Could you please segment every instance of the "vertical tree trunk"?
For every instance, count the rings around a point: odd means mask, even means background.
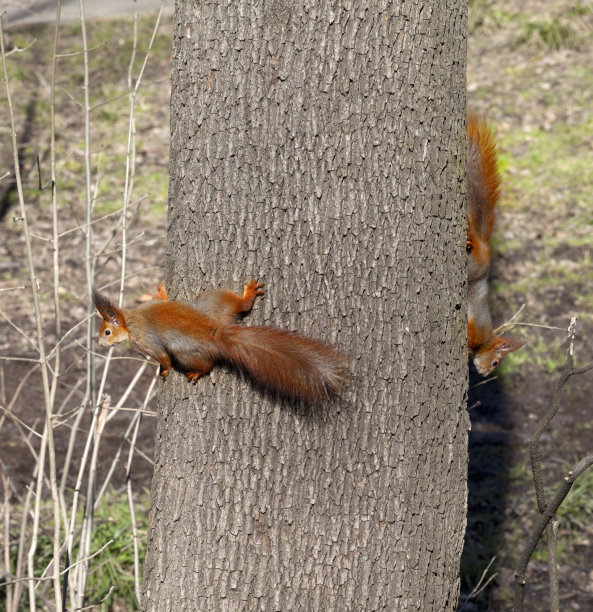
[[[238,375],[221,367],[192,387],[181,375],[172,374],[161,388],[143,610],[377,610],[452,610],[456,605],[466,506],[467,419],[465,401],[467,385],[466,310],[462,298],[465,279],[465,217],[462,192],[464,151],[466,2],[371,2],[311,0],[295,3],[261,1],[177,3],[174,42],[167,282],[171,297],[188,300],[207,287],[222,286],[239,291],[245,281],[257,276],[267,285],[245,324],[272,324],[333,342],[352,355],[353,373],[350,387],[341,400],[316,407],[293,406],[263,395]]]

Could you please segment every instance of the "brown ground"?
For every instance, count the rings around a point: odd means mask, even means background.
[[[499,213],[494,283],[498,291],[493,302],[494,321],[508,319],[523,302],[528,309],[523,321],[567,328],[571,315],[579,315],[576,349],[577,366],[593,361],[590,339],[593,328],[589,256],[593,245],[590,171],[593,140],[591,117],[593,94],[591,65],[593,24],[592,8],[569,2],[474,2],[472,6],[468,69],[469,102],[497,126],[503,163],[503,195]],[[512,588],[517,557],[537,513],[528,457],[528,442],[541,418],[550,405],[559,367],[564,363],[564,333],[525,326],[519,331],[529,343],[502,379],[473,389],[470,394],[472,424],[470,439],[470,491],[467,541],[463,562],[466,590],[473,587],[491,556],[497,556],[491,572],[498,574],[493,586],[475,608],[468,604],[464,610],[512,610]],[[591,435],[593,376],[590,372],[570,381],[563,392],[560,411],[542,440],[542,458],[547,486],[559,482],[570,466],[593,450]],[[590,474],[582,491],[582,506],[561,519],[559,559],[561,610],[593,610],[593,491]],[[527,573],[526,610],[549,610],[546,557],[541,542]]]
[[[59,240],[60,258],[61,335],[72,329],[63,344],[55,407],[60,416],[56,429],[57,465],[62,466],[76,410],[84,398],[86,374],[86,324],[75,326],[87,316],[84,221],[85,217],[84,116],[78,103],[82,100],[80,55],[60,60],[56,104],[58,178],[59,232],[69,232]],[[169,53],[171,34],[170,20],[162,26],[153,51],[161,59],[148,63],[143,79],[145,85],[138,96],[136,106],[136,176],[129,214],[126,301],[130,306],[162,281],[165,251],[168,144]],[[39,191],[36,158],[39,154],[43,184],[49,179],[48,83],[52,28],[43,26],[11,29],[6,35],[6,48],[25,47],[34,39],[33,47],[9,58],[9,73],[17,123],[24,191],[43,316],[43,336],[47,352],[52,350],[57,339],[53,299],[52,232],[51,191]],[[31,285],[15,184],[9,176],[0,182],[0,221],[4,238],[0,246],[0,312],[14,324],[1,323],[0,355],[34,359],[37,339],[31,293],[17,288]],[[128,96],[124,96],[91,111],[91,139],[95,219],[116,211],[121,207],[127,136]],[[90,54],[92,105],[126,91],[126,72],[131,50],[131,22],[88,22],[89,47],[99,46]],[[0,403],[5,406],[14,400],[14,412],[22,422],[40,431],[44,416],[43,388],[39,368],[27,361],[0,361]],[[17,490],[30,481],[35,461],[32,450],[38,448],[38,439],[28,433],[21,424],[0,414],[3,444],[0,449],[0,458]],[[116,225],[119,213],[93,225],[93,252],[103,252],[95,261],[97,286],[112,284],[104,290],[116,298],[121,267],[121,230]],[[121,438],[134,413],[123,411],[108,423],[100,442],[99,483],[105,475],[120,445],[123,453],[112,481],[114,486],[122,485],[129,444]],[[104,388],[115,404],[143,361],[123,350],[116,352]],[[142,452],[136,454],[133,466],[134,479],[140,487],[149,484],[152,472],[151,456],[155,425],[154,416],[143,416],[137,443]],[[123,406],[134,409],[140,408],[155,368],[150,365]],[[138,74],[154,21],[154,16],[140,21],[138,51],[133,74]],[[59,51],[66,53],[80,49],[80,27],[63,26]],[[88,402],[74,451],[74,466],[83,452],[91,419]],[[94,357],[96,385],[101,382],[106,351],[98,348]],[[3,143],[10,143],[7,107],[0,106]],[[11,167],[11,147],[0,150],[0,176]],[[73,485],[77,474],[71,470],[68,482]],[[155,410],[154,399],[147,408]]]

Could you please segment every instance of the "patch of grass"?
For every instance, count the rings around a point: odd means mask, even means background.
[[[590,9],[581,5],[574,5],[569,8],[551,7],[547,13],[541,14],[527,13],[527,7],[520,7],[524,10],[508,10],[489,0],[480,0],[469,3],[470,33],[480,30],[492,31],[505,29],[514,32],[511,45],[515,48],[531,44],[550,50],[556,51],[562,48],[574,48],[580,45],[588,34],[580,35],[575,25],[576,19],[590,13]]]
[[[578,80],[583,82],[584,85],[591,86],[593,83],[593,70],[591,66],[579,65],[574,66],[570,66],[569,72],[571,76]]]
[[[503,27],[514,19],[514,14],[511,12],[502,8],[489,0],[470,0],[469,4],[470,10],[470,33],[483,28],[492,29],[498,29]]]
[[[86,590],[89,605],[106,599],[101,605],[93,606],[94,610],[109,610],[118,609],[133,610],[138,609],[134,586],[134,573],[133,540],[130,512],[126,492],[109,491],[95,513],[95,522],[91,538],[91,555],[109,542],[111,542],[104,550],[89,561],[90,567]],[[136,520],[138,533],[140,568],[143,564],[148,521],[149,493],[144,490],[136,501]],[[53,540],[50,534],[42,531],[39,536],[36,553],[34,570],[35,576],[41,576],[53,557]],[[15,571],[17,554],[16,546],[11,547],[11,571]],[[43,502],[41,512],[43,516],[52,512],[49,501]],[[0,588],[0,606],[4,605],[5,590]],[[11,542],[18,542],[18,533],[14,532],[11,538]],[[77,558],[78,550],[76,546],[73,552],[73,561]],[[116,587],[108,598],[106,598],[112,586]],[[81,524],[82,510],[76,523]],[[13,514],[18,514],[18,508],[12,508]],[[24,591],[22,602],[27,597]],[[43,602],[39,601],[39,605],[43,608]]]
[[[566,360],[564,352],[560,346],[554,348],[540,336],[534,336],[527,346],[521,350],[509,355],[501,365],[505,365],[508,359],[510,368],[522,369],[531,366],[541,372],[552,374],[564,366]]]
[[[134,586],[134,560],[131,516],[126,496],[123,492],[118,496],[111,494],[105,498],[95,515],[95,527],[92,534],[91,551],[97,550],[112,540],[108,547],[93,560],[94,569],[89,572],[89,579],[87,583],[87,594],[90,601],[101,601],[107,596],[111,587],[115,585],[115,589],[105,604],[105,609],[112,609],[116,604],[125,605],[126,610],[138,609]],[[148,495],[145,491],[138,507],[142,509],[136,516],[139,539],[140,568],[142,566],[145,554],[145,546],[148,523]]]
[[[589,468],[574,483],[567,497],[558,510],[558,517],[562,519],[566,527],[572,530],[576,536],[581,536],[587,533],[593,536],[593,469]],[[572,467],[567,465],[564,471],[566,472]]]
[[[573,20],[578,17],[587,13],[586,7],[573,6],[572,9],[544,16],[536,15],[527,12],[507,10],[492,2],[479,0],[469,3],[470,9],[470,34],[480,30],[492,31],[504,29],[516,32],[512,44],[514,48],[530,44],[534,44],[549,50],[557,50],[567,47],[576,47],[581,43],[581,37],[572,26]]]
[[[579,546],[589,546],[589,540],[593,534],[592,523],[593,525],[593,471],[591,467],[578,478],[558,510],[556,515],[560,522],[560,528],[558,534],[558,550],[557,555],[559,564],[581,565],[585,564],[585,557],[579,553]],[[540,544],[533,555],[533,561],[548,562],[548,557],[547,547]],[[555,484],[545,492],[548,499],[555,495],[560,485]],[[568,472],[572,466],[564,466],[563,474]]]
[[[139,194],[150,194],[148,204],[143,203],[143,207],[150,206],[150,214],[161,216],[165,216],[167,211],[168,191],[168,179],[167,168],[156,169],[150,173],[144,173],[136,180],[136,192]]]
[[[521,132],[511,132],[501,137],[501,149],[519,151],[509,160],[506,153],[501,156],[504,162],[503,183],[504,191],[499,214],[503,218],[505,209],[515,212],[524,210],[533,220],[532,227],[536,232],[539,224],[544,245],[553,248],[561,244],[567,246],[579,246],[590,243],[591,226],[593,222],[593,210],[590,203],[593,199],[593,166],[587,160],[590,153],[593,119],[589,118],[585,122],[571,125],[557,125],[554,130],[533,129],[528,135]],[[501,249],[509,248],[508,241],[500,241]]]
[[[494,325],[502,321],[496,309],[502,299],[506,313],[514,313],[513,302],[527,302],[521,320],[560,327],[568,326],[571,314],[578,315],[576,357],[580,365],[590,361],[587,348],[593,324],[593,166],[590,161],[593,145],[591,112],[593,86],[593,66],[591,62],[591,3],[581,2],[506,4],[513,16],[503,15],[504,25],[499,25],[493,0],[470,1],[470,37],[468,54],[470,99],[477,112],[484,112],[498,129],[497,141],[502,175],[502,193],[495,232],[493,307]],[[482,551],[469,567],[472,584],[494,553],[499,577],[480,609],[512,609],[512,601],[499,602],[512,596],[512,578],[519,551],[537,513],[528,463],[527,439],[535,427],[535,418],[550,402],[549,389],[565,362],[565,333],[524,326],[518,333],[529,340],[527,346],[506,358],[499,371],[503,373],[502,385],[516,439],[517,479],[504,510],[496,538],[477,536],[472,544]],[[587,599],[579,591],[591,567],[590,543],[593,520],[588,508],[566,501],[560,512],[560,592],[574,592],[571,605],[587,608]],[[575,388],[563,397],[565,411],[545,441],[547,451],[541,455],[549,460],[548,447],[553,446],[553,456],[564,461],[575,451],[580,457],[590,452],[591,424],[579,403],[587,398],[592,377],[585,375],[573,383]],[[530,609],[545,609],[547,605],[545,566],[532,563],[528,580],[531,586]],[[540,543],[534,560],[543,561],[546,554]],[[554,464],[554,477],[560,481],[563,472]],[[581,500],[593,499],[593,493],[584,491]],[[521,372],[516,376],[506,375],[507,368]],[[576,425],[581,418],[585,421],[583,432]],[[497,407],[498,395],[493,395],[492,408]],[[486,491],[483,497],[492,503],[492,495]]]
[[[589,2],[578,1],[573,3],[571,7],[568,10],[567,14],[571,16],[579,16],[590,15],[592,10]]]
[[[523,35],[519,40],[519,44],[524,43],[534,38],[546,48],[557,50],[565,46],[574,39],[574,33],[571,28],[559,19],[549,19],[551,20],[534,21],[528,21],[522,24]]]
[[[509,480],[514,488],[523,488],[532,484],[530,462],[527,456],[523,457],[518,457],[514,463],[508,468],[507,476]]]
[[[122,206],[128,134],[129,104],[127,73],[133,50],[132,18],[112,21],[93,20],[87,23],[91,120],[90,140],[92,172],[100,168],[96,210],[97,214],[112,212]],[[60,201],[69,201],[74,209],[84,202],[85,182],[83,115],[83,73],[81,27],[76,23],[61,28],[59,52],[68,56],[58,58],[56,98],[57,125],[56,152],[58,171],[57,189]],[[53,41],[53,25],[10,30],[10,47],[17,46],[24,49],[35,38],[34,44],[21,53],[10,55],[8,68],[20,133],[27,128],[35,136],[34,144],[24,142],[23,159],[30,164],[38,151],[41,157],[42,175],[48,174],[46,149],[49,145],[49,90],[41,84],[39,74],[48,81]],[[151,136],[155,128],[168,133],[168,117],[162,112],[168,89],[171,47],[170,19],[156,36],[136,101],[136,151],[152,150]],[[154,194],[158,201],[148,212],[152,216],[164,214],[168,188],[168,169],[165,161],[153,154],[146,162],[140,155],[136,165],[135,189],[131,201],[148,193]],[[141,15],[138,20],[136,53],[132,68],[133,79],[137,78],[145,57],[155,21],[155,15]],[[40,195],[37,186],[37,171],[24,174],[27,202],[38,202],[42,208],[50,204],[49,191]],[[4,154],[0,154],[0,164],[4,162]],[[154,111],[158,99],[158,112]]]

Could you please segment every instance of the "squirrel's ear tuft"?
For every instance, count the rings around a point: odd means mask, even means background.
[[[105,308],[112,306],[111,300],[104,295],[98,292],[96,288],[93,288],[92,292],[93,296],[93,300],[96,308],[100,311]]]
[[[93,299],[95,306],[105,321],[111,322],[115,325],[120,325],[124,324],[122,312],[104,295],[100,293],[95,289],[93,287]]]

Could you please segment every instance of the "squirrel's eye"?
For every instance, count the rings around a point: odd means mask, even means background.
[[[107,329],[105,331],[105,335],[107,336],[111,335],[111,330]]]
[[[498,366],[498,360],[494,360],[492,363],[493,368],[494,367]]]

